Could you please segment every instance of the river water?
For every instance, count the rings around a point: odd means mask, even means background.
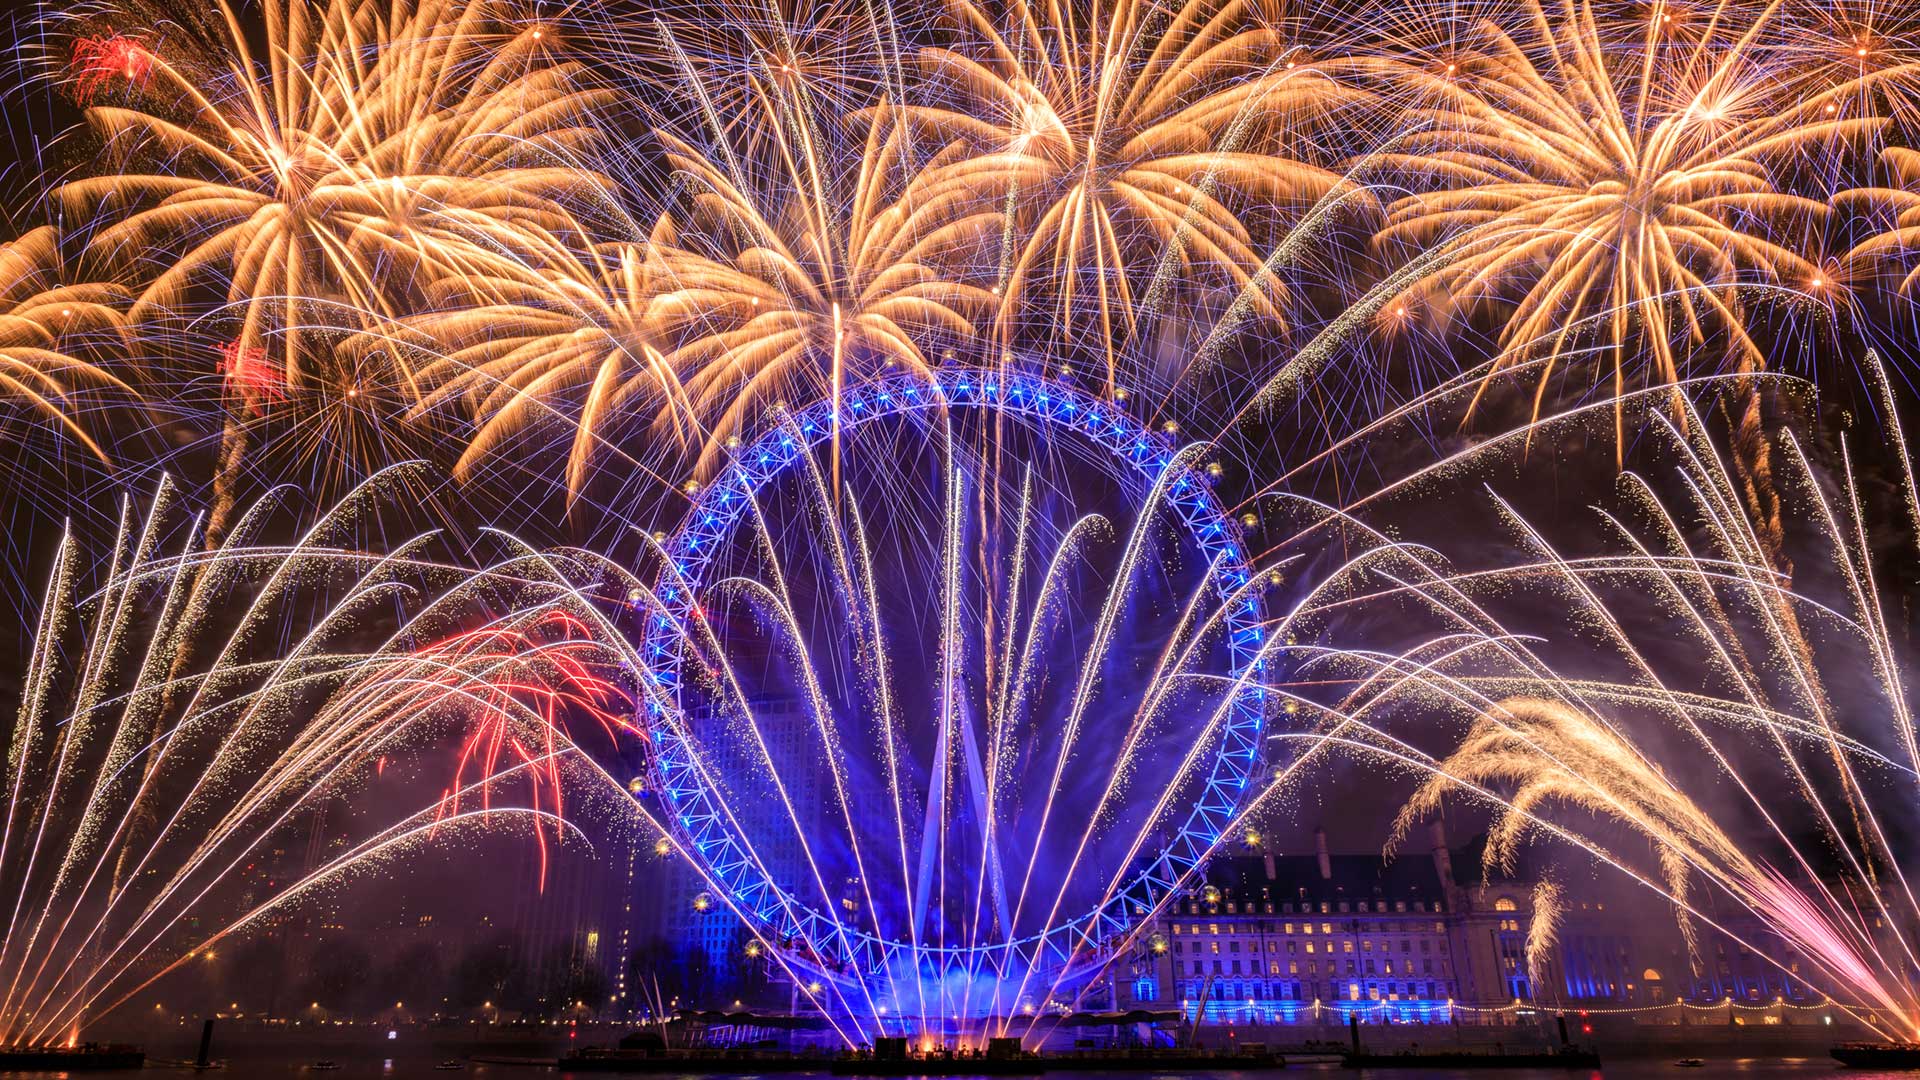
[[[1059,1075],[1077,1080],[1269,1080],[1288,1075],[1305,1078],[1379,1080],[1590,1080],[1601,1077],[1611,1080],[1683,1080],[1690,1077],[1741,1077],[1756,1080],[1791,1080],[1832,1075],[1838,1080],[1914,1080],[1916,1073],[1843,1070],[1830,1060],[1811,1058],[1709,1058],[1704,1069],[1683,1069],[1666,1060],[1617,1061],[1599,1070],[1474,1070],[1408,1069],[1347,1071],[1332,1063],[1296,1064],[1283,1071],[1217,1071],[1200,1073],[1080,1072]],[[261,1051],[240,1051],[228,1058],[225,1071],[202,1074],[153,1066],[137,1075],[151,1077],[168,1071],[177,1075],[273,1080],[423,1080],[462,1077],[484,1080],[585,1080],[619,1074],[573,1074],[547,1067],[468,1063],[459,1071],[438,1070],[436,1058],[419,1054],[388,1057],[337,1052],[335,1070],[313,1070],[311,1060],[291,1060]],[[698,1077],[707,1080],[827,1080],[827,1074],[787,1072]],[[0,1074],[21,1080],[46,1080],[66,1074]],[[656,1073],[646,1080],[695,1080]],[[78,1074],[72,1080],[84,1080],[90,1074]]]

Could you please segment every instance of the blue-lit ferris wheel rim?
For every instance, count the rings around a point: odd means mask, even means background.
[[[642,652],[662,694],[651,699],[645,720],[652,742],[651,768],[670,823],[686,851],[703,861],[712,881],[767,939],[806,949],[809,959],[832,970],[851,965],[878,972],[904,952],[944,967],[956,959],[987,960],[993,968],[1013,960],[1038,966],[1052,957],[1064,962],[1077,947],[1107,941],[1163,902],[1220,841],[1256,768],[1265,719],[1264,696],[1258,676],[1263,637],[1258,589],[1245,589],[1251,573],[1237,530],[1200,472],[1179,462],[1171,439],[1146,430],[1118,406],[1044,378],[944,368],[931,375],[895,373],[852,388],[841,394],[840,434],[873,420],[937,408],[994,409],[1080,434],[1138,471],[1150,486],[1170,467],[1182,470],[1166,482],[1165,504],[1179,514],[1207,560],[1214,589],[1230,609],[1222,616],[1233,681],[1248,676],[1248,689],[1230,704],[1208,780],[1176,837],[1098,909],[1019,940],[967,947],[911,946],[852,928],[781,891],[755,863],[698,773],[680,704],[682,637],[709,564],[751,505],[753,495],[833,434],[833,401],[822,401],[786,417],[733,454],[727,468],[699,494],[679,530],[663,547],[668,564],[656,592],[660,607],[647,621]],[[680,722],[663,714],[670,706]]]

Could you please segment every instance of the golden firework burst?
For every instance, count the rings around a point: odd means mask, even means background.
[[[685,391],[687,406],[706,432],[698,471],[710,469],[718,450],[759,407],[777,399],[808,400],[837,393],[847,382],[888,365],[927,370],[936,349],[969,341],[993,300],[988,290],[946,276],[935,261],[952,234],[937,225],[938,173],[907,170],[908,129],[882,112],[868,127],[855,162],[833,161],[822,146],[781,133],[780,168],[772,183],[760,184],[730,173],[677,134],[658,133],[668,161],[692,191],[690,210],[674,218],[668,242],[658,247],[660,288],[648,313]]]
[[[536,424],[562,421],[576,428],[565,474],[570,492],[577,493],[587,477],[609,418],[630,410],[653,411],[669,424],[688,416],[674,371],[648,334],[648,309],[654,298],[657,269],[645,243],[611,243],[578,250],[544,229],[521,229],[519,243],[481,269],[430,285],[428,312],[408,320],[409,338],[433,356],[420,370],[424,392],[416,411],[424,413],[458,401],[476,425],[455,469],[462,479],[515,433]]]
[[[342,315],[391,313],[421,278],[467,265],[454,226],[478,219],[545,219],[558,185],[578,182],[578,171],[542,164],[526,144],[572,145],[590,137],[583,116],[604,95],[586,87],[578,65],[552,57],[547,34],[496,3],[331,1],[317,11],[304,4],[267,5],[265,54],[250,43],[241,15],[222,0],[209,24],[165,50],[142,48],[142,85],[123,103],[93,103],[85,115],[121,168],[59,186],[66,205],[101,216],[91,244],[142,284],[131,317],[147,320],[211,286],[240,314],[240,348],[267,348],[285,361],[289,383],[301,377],[301,339],[316,324],[336,324]]]
[[[1759,368],[1766,358],[1747,330],[1739,287],[1760,284],[1803,290],[1819,275],[1816,263],[1791,230],[1822,219],[1827,203],[1783,188],[1772,165],[1800,151],[1874,130],[1874,118],[1828,114],[1821,99],[1783,99],[1751,52],[1757,30],[1716,22],[1718,40],[1668,50],[1658,19],[1623,40],[1588,0],[1567,0],[1554,10],[1531,1],[1511,26],[1483,21],[1478,45],[1440,65],[1387,56],[1370,65],[1405,106],[1409,132],[1389,160],[1430,188],[1391,203],[1378,241],[1453,245],[1432,276],[1462,302],[1511,304],[1496,366],[1544,355],[1539,394],[1570,343],[1596,340],[1610,347],[1615,391],[1623,389],[1628,365],[1644,360],[1655,383],[1672,381],[1711,342],[1714,363]]]
[[[57,230],[44,225],[0,247],[0,392],[53,421],[58,428],[104,462],[109,455],[89,431],[82,412],[71,407],[73,395],[88,388],[106,386],[131,393],[131,388],[104,366],[103,350],[112,345],[126,346],[124,311],[128,298],[125,291],[109,283],[70,283]]]
[[[1092,334],[1113,378],[1115,341],[1138,329],[1140,316],[1159,307],[1173,286],[1223,286],[1253,298],[1263,316],[1280,319],[1281,282],[1265,269],[1242,211],[1254,203],[1269,208],[1319,197],[1340,184],[1339,176],[1314,163],[1294,129],[1307,118],[1325,113],[1346,94],[1305,60],[1279,19],[1250,0],[1192,0],[1171,7],[1134,0],[1037,5],[1014,0],[1003,7],[967,1],[952,8],[964,41],[922,51],[922,67],[954,87],[958,106],[922,105],[906,110],[918,127],[969,151],[934,169],[938,186],[968,195],[949,204],[981,219],[1000,251],[988,251],[1005,326],[1029,308],[1046,311],[1057,339]]]

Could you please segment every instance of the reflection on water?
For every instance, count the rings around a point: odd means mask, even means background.
[[[1913,1080],[1914,1072],[1843,1070],[1830,1060],[1815,1058],[1709,1058],[1702,1069],[1682,1069],[1669,1060],[1616,1061],[1599,1070],[1509,1070],[1406,1069],[1348,1071],[1331,1062],[1292,1064],[1284,1073],[1219,1071],[1203,1073],[1069,1073],[1060,1075],[1078,1080],[1275,1080],[1284,1075],[1332,1080],[1336,1077],[1360,1080],[1495,1080],[1680,1080],[1731,1075],[1783,1080],[1830,1075],[1847,1080]],[[424,1080],[431,1078],[471,1077],[475,1080],[590,1080],[618,1075],[606,1073],[574,1074],[547,1067],[463,1061],[459,1071],[438,1068],[443,1059],[428,1057],[338,1056],[335,1069],[315,1069],[313,1063],[264,1054],[227,1058],[225,1070],[201,1075],[188,1068],[150,1065],[139,1077],[172,1072],[180,1075],[277,1080]],[[825,1080],[825,1072],[686,1077],[655,1073],[646,1080],[780,1080],[791,1077]],[[0,1073],[9,1080],[65,1080],[65,1073]],[[83,1074],[71,1078],[108,1077],[114,1074]]]

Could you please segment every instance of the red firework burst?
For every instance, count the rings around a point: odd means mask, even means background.
[[[122,79],[130,86],[143,86],[153,69],[154,57],[150,50],[136,38],[126,34],[115,34],[104,37],[81,37],[74,42],[72,61],[74,95],[83,104],[91,102],[102,90]]]
[[[462,633],[417,651],[414,655],[429,665],[429,672],[413,689],[419,703],[435,707],[458,699],[472,717],[442,812],[459,813],[459,797],[470,776],[491,777],[521,771],[532,803],[561,814],[561,768],[570,722],[585,720],[598,725],[606,737],[637,733],[631,721],[632,698],[606,675],[607,654],[578,617],[552,610],[525,627],[492,626]],[[480,787],[482,807],[491,806],[492,784]],[[541,840],[544,879],[545,843]]]
[[[220,345],[220,370],[230,389],[235,390],[250,406],[284,398],[286,386],[284,373],[280,366],[269,360],[263,348],[256,346],[244,346],[237,340]]]

